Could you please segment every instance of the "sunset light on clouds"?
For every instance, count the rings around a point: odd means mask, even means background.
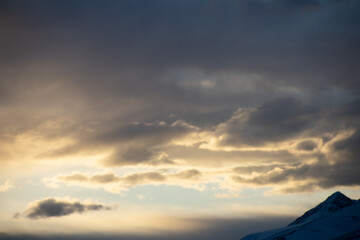
[[[92,239],[239,239],[249,233],[284,225],[333,192],[340,190],[353,198],[360,199],[360,2],[355,0],[334,1],[328,0],[266,0],[220,1],[206,0],[184,1],[163,0],[85,1],[5,0],[0,2],[0,207],[0,239]]]

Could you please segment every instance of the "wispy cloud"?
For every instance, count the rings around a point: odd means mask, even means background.
[[[11,182],[8,180],[6,180],[4,184],[0,185],[0,192],[5,192],[14,187],[13,183],[12,185]]]
[[[103,188],[107,191],[115,193],[120,193],[136,186],[145,185],[166,185],[179,186],[201,190],[205,188],[204,184],[212,180],[207,173],[204,175],[201,171],[194,169],[189,169],[187,170],[182,170],[174,172],[160,171],[135,172],[121,176],[111,173],[95,174],[91,175],[79,173],[75,173],[67,175],[61,175],[51,178],[44,178],[43,180],[46,185],[57,188],[60,183],[75,184],[75,185],[93,188]]]

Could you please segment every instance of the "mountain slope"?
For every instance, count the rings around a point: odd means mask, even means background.
[[[318,205],[314,208],[308,211],[302,216],[286,227],[255,234],[251,234],[241,239],[243,240],[296,240],[305,239],[309,240],[313,239],[332,240],[351,240],[360,239],[360,201],[352,200],[338,191],[330,196],[323,202]]]

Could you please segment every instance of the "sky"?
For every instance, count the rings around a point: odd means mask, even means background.
[[[64,1],[56,0],[1,0],[0,8],[0,239],[106,239],[140,240],[165,239],[239,239],[246,234],[284,226],[335,191],[340,191],[354,199],[360,199],[360,14],[360,1],[354,0],[149,0]]]

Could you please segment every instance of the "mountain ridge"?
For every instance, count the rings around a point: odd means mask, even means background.
[[[283,228],[275,229],[263,232],[248,235],[240,240],[290,240],[311,239],[334,240],[360,240],[360,200],[352,200],[340,192],[335,192],[322,202],[315,207],[307,211],[293,222]]]
[[[311,209],[304,213],[301,217],[297,218],[294,222],[290,223],[288,226],[294,225],[316,219],[317,218],[324,217],[327,215],[337,211],[345,207],[355,204],[357,201],[349,198],[340,192],[338,191],[331,195],[324,201],[319,204],[315,207]]]

